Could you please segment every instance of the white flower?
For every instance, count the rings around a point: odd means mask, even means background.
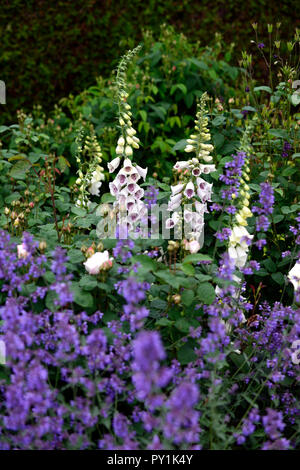
[[[25,259],[29,254],[29,253],[26,249],[24,243],[23,243],[19,245],[17,245],[17,248],[18,258],[23,258]]]
[[[206,213],[207,211],[207,204],[203,203],[205,204],[198,202],[200,201],[195,201],[195,208],[198,214],[203,215],[205,211]]]
[[[136,169],[138,172],[138,173],[143,179],[145,181],[148,169],[149,168],[144,169],[141,167],[137,165],[136,164]]]
[[[118,195],[118,194],[120,190],[120,186],[118,182],[110,182],[109,185],[109,187],[111,195],[115,196]]]
[[[299,288],[300,290],[300,262],[299,260],[289,272],[287,277],[292,283],[294,287],[294,289],[296,292]]]
[[[181,161],[177,162],[174,166],[174,169],[179,170],[189,168],[190,164],[186,161]]]
[[[196,253],[200,250],[200,245],[198,241],[197,240],[193,240],[189,242],[188,247],[189,250],[191,254]]]
[[[239,245],[245,250],[247,250],[248,249],[247,238],[251,240],[253,237],[253,235],[250,235],[247,230],[244,226],[239,226],[235,225],[232,229],[231,236],[230,234],[229,240],[230,246],[234,246]]]
[[[95,181],[88,188],[91,195],[99,196],[100,190],[101,184],[102,186],[102,182],[96,181]]]
[[[166,228],[168,229],[172,228],[177,224],[180,219],[180,215],[176,212],[175,211],[172,215],[172,217],[166,220]]]
[[[123,171],[127,174],[131,173],[133,169],[133,166],[131,160],[127,158],[127,159],[124,160],[123,169]]]
[[[125,147],[125,155],[127,156],[131,156],[133,153],[132,147],[128,145]]]
[[[182,195],[180,194],[178,194],[174,196],[171,196],[170,200],[168,204],[168,209],[169,211],[177,209],[180,205],[182,197]]]
[[[238,246],[234,248],[235,247],[230,246],[228,250],[229,257],[233,260],[236,267],[239,268],[243,268],[245,265],[247,261],[247,251],[245,251],[242,247]]]
[[[120,159],[121,158],[117,157],[116,158],[112,160],[112,161],[108,163],[108,168],[110,173],[114,172],[118,167],[120,163]]]
[[[184,193],[186,197],[190,199],[191,198],[193,197],[195,193],[194,189],[194,185],[191,181],[186,185]]]
[[[125,145],[125,141],[123,136],[120,136],[117,143],[118,146],[123,147]]]
[[[100,270],[109,269],[112,265],[113,258],[109,258],[109,253],[107,250],[103,252],[97,252],[89,258],[87,260],[84,264],[84,265],[86,269],[89,274],[95,275],[99,274]]]
[[[211,173],[212,172],[216,171],[216,168],[214,164],[212,165],[210,165],[200,164],[200,169],[202,173],[207,174]]]
[[[184,186],[184,184],[178,184],[174,186],[171,186],[172,196],[173,196],[179,193],[183,190]]]
[[[189,153],[190,152],[194,151],[194,146],[190,144],[188,144],[185,148],[185,152]]]
[[[124,147],[118,146],[116,148],[116,154],[119,155],[123,154]]]

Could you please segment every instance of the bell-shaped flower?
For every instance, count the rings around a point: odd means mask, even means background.
[[[136,164],[136,169],[138,172],[140,176],[141,177],[142,177],[144,181],[145,181],[148,169],[149,168],[144,169],[141,167],[137,165]]]
[[[205,165],[206,164],[200,164],[200,167],[201,173],[208,174],[212,172],[216,171],[216,168],[214,164],[210,165],[209,164]]]
[[[108,169],[110,173],[114,172],[119,166],[120,162],[120,157],[116,157],[116,158],[112,160],[112,161],[108,163]]]
[[[195,193],[194,186],[194,184],[190,181],[186,186],[184,191],[184,195],[189,199],[193,197]]]
[[[172,196],[173,196],[179,193],[183,190],[184,186],[184,184],[178,184],[174,186],[171,186],[171,188]]]
[[[176,209],[180,206],[182,198],[182,194],[181,193],[174,196],[171,196],[170,200],[168,204],[168,210],[171,211]]]
[[[174,169],[179,170],[180,170],[184,169],[189,168],[190,165],[189,162],[185,161],[179,161],[174,165]]]
[[[233,260],[236,267],[239,268],[243,268],[245,265],[247,261],[247,251],[242,248],[243,247],[238,246],[234,247],[230,246],[228,250],[229,257]]]

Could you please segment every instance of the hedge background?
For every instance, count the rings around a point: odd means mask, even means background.
[[[300,21],[300,12],[298,0],[283,1],[279,2],[260,0],[237,1],[225,0],[212,1],[208,0],[149,0],[145,2],[138,0],[74,0],[70,1],[28,0],[2,0],[0,22],[1,44],[0,48],[1,66],[1,79],[6,82],[7,104],[1,108],[1,121],[15,121],[16,109],[30,110],[35,103],[41,104],[47,111],[62,97],[82,90],[93,83],[95,76],[109,74],[120,56],[129,45],[135,45],[140,41],[142,29],[151,29],[157,33],[161,23],[169,23],[192,40],[200,39],[202,45],[208,44],[216,31],[222,33],[225,43],[235,42],[238,47],[237,53],[247,46],[253,37],[251,22],[258,21],[265,35],[267,22],[281,21],[282,36],[288,39],[292,32],[291,25],[296,26]]]

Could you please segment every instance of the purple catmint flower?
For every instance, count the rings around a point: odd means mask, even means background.
[[[285,158],[289,156],[289,151],[291,150],[292,146],[289,142],[284,142],[281,156]]]
[[[199,435],[200,431],[199,422],[200,413],[194,409],[199,399],[199,393],[198,388],[195,384],[187,382],[183,382],[178,386],[176,387],[169,398],[166,403],[167,411],[163,427],[163,431],[165,438],[170,440],[176,444],[183,444],[181,443],[191,444],[199,442]]]

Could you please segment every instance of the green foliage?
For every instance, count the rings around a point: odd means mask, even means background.
[[[13,0],[2,5],[0,25],[1,31],[1,80],[5,81],[7,89],[7,104],[2,111],[2,121],[15,120],[16,110],[22,108],[30,110],[33,104],[42,104],[48,112],[57,101],[71,91],[75,94],[93,84],[97,75],[109,75],[113,64],[117,62],[118,58],[125,50],[141,41],[143,29],[152,29],[157,36],[161,24],[166,22],[175,26],[176,30],[181,31],[192,41],[198,40],[204,45],[211,40],[215,33],[222,33],[227,44],[234,42],[246,47],[252,37],[251,21],[260,21],[263,25],[281,18],[283,37],[288,37],[290,30],[290,17],[297,23],[298,4],[296,0],[283,1],[279,3],[264,0],[259,2],[252,0],[247,3],[247,9],[242,8],[238,2],[220,0],[213,2],[206,0],[199,2],[188,0],[177,2],[170,0],[152,0],[146,3],[138,1],[106,0],[99,2],[91,0],[84,3],[78,0],[70,2],[27,1]],[[153,53],[152,66],[158,57]],[[187,93],[186,98],[188,102],[192,99]],[[198,62],[200,68],[205,66]],[[228,51],[224,51],[225,58]]]

